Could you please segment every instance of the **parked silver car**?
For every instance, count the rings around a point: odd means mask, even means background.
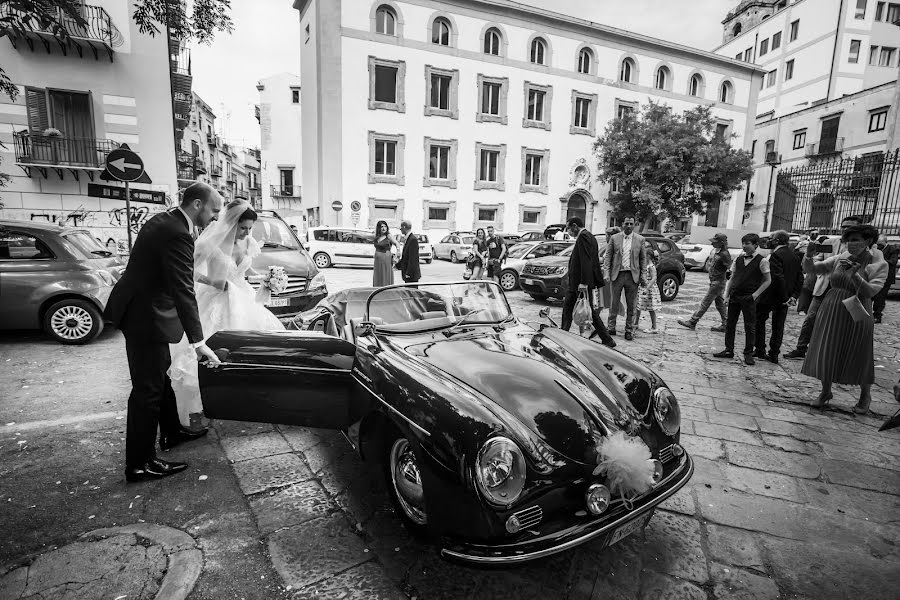
[[[510,248],[500,274],[499,282],[504,291],[511,291],[519,287],[519,277],[527,261],[548,256],[556,255],[575,243],[574,242],[560,241],[546,241],[542,242],[534,242],[520,243]]]
[[[464,261],[470,252],[475,236],[474,232],[452,232],[438,242],[433,244],[433,250],[434,258],[439,259],[447,259],[454,263]]]
[[[62,344],[85,344],[97,337],[103,329],[102,313],[111,291],[124,269],[124,262],[101,245],[87,229],[62,227],[28,221],[0,220],[0,329],[42,329],[53,338]]]

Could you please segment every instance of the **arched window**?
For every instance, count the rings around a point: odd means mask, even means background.
[[[502,39],[500,31],[495,28],[490,28],[485,32],[483,49],[485,54],[489,54],[499,56],[501,52],[501,47]]]
[[[742,29],[742,25],[740,22],[736,23],[733,29],[733,36],[737,36],[741,33]]]
[[[376,12],[376,32],[387,35],[394,36],[396,35],[396,16],[392,8],[386,5],[381,5]]]
[[[536,64],[544,65],[546,57],[546,43],[543,39],[538,37],[533,40],[531,44],[530,55],[530,62]]]
[[[588,48],[582,48],[579,53],[578,62],[578,72],[581,73],[587,74],[591,73],[593,58],[592,51]]]
[[[634,75],[635,69],[634,61],[630,58],[625,58],[622,62],[619,75],[619,80],[625,82],[632,83]]]
[[[698,74],[694,74],[691,78],[689,84],[689,95],[692,96],[698,97],[702,95],[702,77]]]
[[[667,67],[663,66],[658,68],[656,75],[655,86],[657,89],[666,90],[669,80],[669,71]]]
[[[435,44],[445,46],[450,46],[451,32],[451,24],[444,18],[436,18],[432,25],[432,43]]]
[[[719,94],[719,101],[723,103],[732,103],[732,94],[733,90],[732,85],[729,81],[726,81],[721,84]]]

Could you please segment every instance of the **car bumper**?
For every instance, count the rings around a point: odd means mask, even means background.
[[[566,293],[562,277],[551,277],[537,276],[529,274],[521,274],[519,277],[519,285],[521,289],[527,293],[535,295],[559,297],[564,297]]]
[[[280,319],[290,318],[315,306],[321,300],[327,296],[327,287],[317,288],[317,289],[286,296],[279,296],[273,297],[273,301],[284,300],[288,300],[287,304],[282,306],[267,306],[268,309]]]
[[[596,540],[602,540],[602,548],[611,545],[618,531],[629,524],[641,519],[648,521],[657,506],[672,496],[687,483],[693,473],[694,468],[693,461],[685,451],[683,463],[659,484],[656,491],[643,497],[633,505],[633,509],[612,518],[608,515],[597,517],[587,522],[563,527],[557,530],[526,541],[510,544],[494,545],[461,543],[446,545],[441,551],[442,557],[468,563],[486,565],[507,565],[526,562],[542,558],[571,549],[579,545]]]

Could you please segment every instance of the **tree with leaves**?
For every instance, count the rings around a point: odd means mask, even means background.
[[[674,220],[697,213],[704,214],[710,205],[725,200],[752,176],[752,157],[749,152],[732,148],[729,139],[717,134],[717,122],[708,106],[700,106],[678,115],[669,106],[651,101],[638,114],[626,113],[610,122],[603,133],[594,143],[594,153],[597,158],[601,181],[617,181],[618,192],[611,194],[609,200],[617,216],[632,214],[641,222],[655,217],[667,217]]]

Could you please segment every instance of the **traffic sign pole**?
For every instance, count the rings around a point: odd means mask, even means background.
[[[132,241],[131,220],[130,187],[130,182],[126,181],[125,184],[126,216],[126,222],[129,256],[131,252],[133,243]]]

